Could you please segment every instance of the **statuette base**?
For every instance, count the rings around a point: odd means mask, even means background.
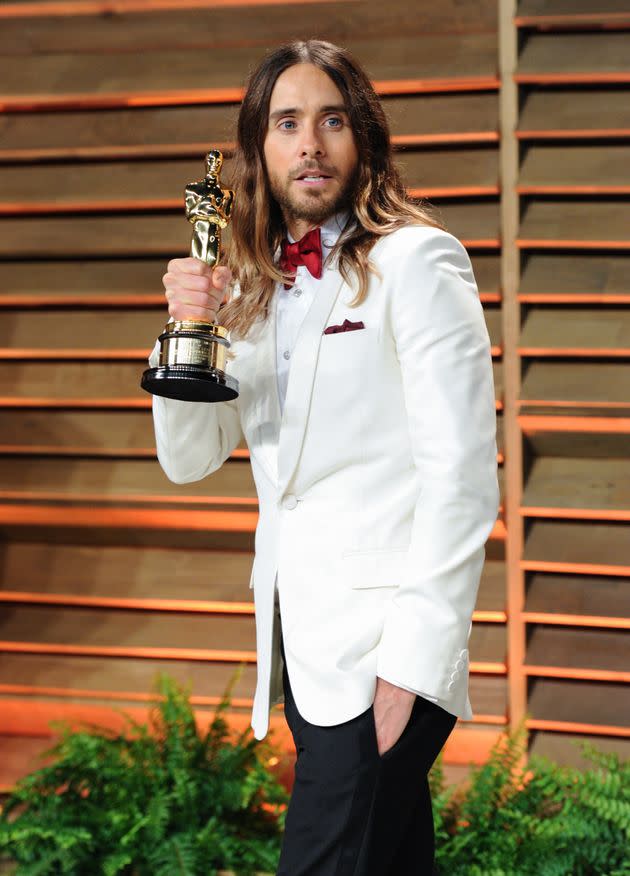
[[[238,396],[238,381],[224,372],[217,369],[192,365],[161,365],[144,371],[140,386],[149,393],[168,398],[196,402],[211,402],[230,401]]]

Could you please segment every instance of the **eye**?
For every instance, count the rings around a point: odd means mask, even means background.
[[[286,120],[282,120],[279,124],[279,127],[284,130],[290,130],[293,128],[284,126],[295,126],[295,121],[290,119],[284,119]]]
[[[344,124],[340,117],[330,117],[326,119],[326,123],[329,127],[336,128],[340,127]]]

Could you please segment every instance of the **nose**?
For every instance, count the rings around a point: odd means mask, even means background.
[[[302,128],[302,137],[300,143],[300,154],[302,158],[313,157],[318,157],[324,155],[324,146],[317,125],[311,122],[305,122]]]

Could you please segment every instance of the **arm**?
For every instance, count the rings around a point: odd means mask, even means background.
[[[196,403],[153,396],[152,409],[158,459],[162,468],[170,480],[180,484],[199,480],[218,469],[229,456],[242,438],[242,433],[236,399],[228,402],[210,403]],[[149,358],[150,367],[158,365],[159,345],[157,343]]]
[[[496,453],[496,416],[490,343],[470,260],[464,247],[455,237],[439,229],[405,230],[397,260],[387,267],[392,284],[390,317],[402,376],[411,447],[420,490],[415,507],[406,573],[388,606],[378,653],[377,675],[433,698],[448,698],[451,673],[467,645],[485,552],[485,544],[496,519],[499,503]]]

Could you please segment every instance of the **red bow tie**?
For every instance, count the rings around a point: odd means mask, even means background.
[[[297,242],[291,243],[285,238],[282,242],[279,266],[283,272],[292,273],[294,278],[292,283],[285,283],[283,288],[290,289],[295,279],[296,268],[300,265],[305,265],[313,277],[320,279],[322,272],[321,228],[317,227],[308,232]]]

